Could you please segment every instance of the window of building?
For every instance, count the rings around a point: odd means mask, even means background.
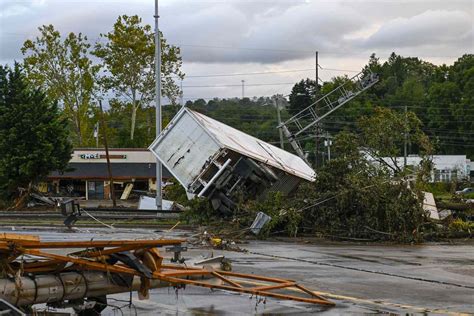
[[[89,200],[94,199],[104,199],[104,182],[102,181],[88,181],[88,198]]]

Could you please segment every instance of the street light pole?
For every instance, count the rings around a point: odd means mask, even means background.
[[[155,0],[155,12],[154,16],[155,22],[155,95],[156,117],[156,134],[157,138],[160,135],[161,131],[162,116],[161,115],[161,47],[159,27],[158,18],[159,20],[158,9],[158,0]],[[162,164],[157,157],[156,164],[156,204],[157,210],[162,210]]]
[[[281,119],[281,111],[278,100],[278,96],[274,96],[273,101],[273,103],[277,111],[277,116],[278,126],[280,126],[282,122]],[[283,150],[284,148],[283,132],[281,128],[278,128],[279,132],[280,144],[280,146]]]
[[[319,66],[318,55],[318,51],[316,51],[315,54],[315,101],[318,100],[319,92],[319,76],[318,72]],[[318,135],[320,132],[319,124],[318,123],[315,127],[315,140],[314,161],[314,169],[316,170],[318,167]]]
[[[406,103],[404,108],[405,122],[404,139],[404,168],[406,168],[407,164],[407,154],[408,134],[407,129],[408,131],[407,113],[407,106]]]

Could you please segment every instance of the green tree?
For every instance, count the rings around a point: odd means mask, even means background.
[[[433,148],[428,138],[421,128],[422,124],[414,112],[409,112],[405,113],[398,111],[394,111],[387,108],[377,107],[373,115],[361,117],[358,123],[359,129],[362,131],[360,144],[364,147],[365,151],[373,158],[390,169],[396,174],[400,174],[404,171],[400,161],[396,158],[402,156],[405,139],[418,149],[418,154],[427,159],[433,152]]]
[[[101,59],[106,72],[102,82],[105,89],[113,91],[122,102],[131,104],[130,140],[134,139],[138,109],[150,105],[155,95],[154,86],[155,82],[154,51],[155,47],[154,40],[154,34],[150,25],[143,25],[140,16],[119,16],[111,32],[101,35],[105,43],[99,41],[96,45],[94,54]],[[163,96],[169,98],[174,105],[180,93],[179,87],[175,83],[173,76],[184,77],[180,69],[182,62],[179,48],[168,44],[162,35],[161,40],[162,62],[162,90]]]
[[[13,70],[0,66],[0,194],[2,198],[9,199],[13,197],[20,187],[31,189],[32,185],[43,179],[53,170],[64,170],[71,157],[72,147],[68,139],[69,135],[66,119],[61,115],[56,102],[52,102],[40,89],[32,89],[17,63]]]
[[[307,107],[315,101],[316,88],[316,82],[310,79],[302,80],[294,85],[290,94],[289,99],[289,105],[288,110],[291,115],[295,115],[302,110]]]
[[[359,137],[351,133],[342,132],[336,136],[333,148],[334,158],[319,170],[317,179],[315,183],[302,188],[300,195],[300,201],[307,201],[301,205],[306,208],[303,226],[308,227],[312,226],[318,231],[331,235],[354,238],[387,239],[404,241],[421,240],[420,230],[424,221],[423,211],[421,206],[422,198],[418,191],[414,191],[408,187],[406,183],[398,178],[393,178],[385,165],[377,166],[371,163],[365,155],[361,154]]]
[[[262,211],[271,216],[273,220],[266,226],[266,233],[273,232],[285,232],[293,237],[298,232],[312,233],[316,232],[321,233],[325,236],[345,238],[368,238],[374,240],[394,240],[408,242],[422,240],[422,230],[425,219],[422,207],[422,196],[417,186],[409,187],[405,181],[398,177],[393,177],[389,168],[384,165],[373,164],[361,150],[361,141],[358,135],[348,132],[341,132],[335,137],[333,149],[334,156],[332,160],[318,169],[318,175],[314,183],[305,183],[298,189],[295,196],[283,199],[278,195],[269,195],[266,200],[248,203],[245,208],[256,212]],[[255,214],[246,217],[252,220]],[[247,214],[242,214],[239,219],[243,218]]]
[[[28,79],[35,85],[44,89],[51,100],[58,100],[63,107],[65,113],[72,122],[75,133],[74,141],[78,146],[89,145],[92,141],[92,128],[88,120],[92,107],[92,100],[96,87],[96,77],[100,67],[93,64],[89,57],[90,45],[87,41],[87,37],[80,34],[69,33],[63,41],[59,31],[55,30],[52,24],[39,27],[40,36],[33,40],[26,40],[21,50],[24,55],[24,66]]]

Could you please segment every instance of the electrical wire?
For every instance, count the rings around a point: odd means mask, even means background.
[[[213,88],[232,87],[242,87],[242,84],[230,84],[226,85],[195,85],[183,86],[183,88]],[[287,83],[269,83],[249,84],[244,84],[244,87],[255,86],[267,86],[286,85],[294,85],[294,82],[291,82]]]
[[[238,73],[232,73],[224,74],[226,73],[217,74],[213,74],[191,75],[187,75],[186,74],[185,79],[190,78],[198,78],[219,77],[225,77],[240,76],[261,75],[273,74],[284,73],[293,73],[300,72],[315,71],[315,68],[312,68],[308,69],[287,70],[275,71],[264,71],[260,72]]]

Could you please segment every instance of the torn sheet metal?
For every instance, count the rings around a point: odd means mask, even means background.
[[[258,235],[263,227],[271,220],[271,217],[266,214],[262,212],[258,212],[250,228],[250,230],[253,234]]]
[[[429,192],[421,192],[424,194],[423,209],[429,218],[438,220],[440,219],[437,206],[433,194]]]
[[[156,210],[157,208],[156,203],[156,199],[153,197],[144,196],[140,196],[140,198],[138,208],[140,210]],[[174,201],[166,200],[167,199],[162,199],[162,210],[172,210],[176,209]]]
[[[303,181],[315,181],[315,173],[301,158],[199,113],[186,108],[182,108],[152,144],[149,148],[187,191],[188,196],[202,196],[210,199],[215,209],[219,209],[224,212],[229,212],[234,208],[237,196],[245,200],[265,197],[269,191],[278,191],[288,195]]]

